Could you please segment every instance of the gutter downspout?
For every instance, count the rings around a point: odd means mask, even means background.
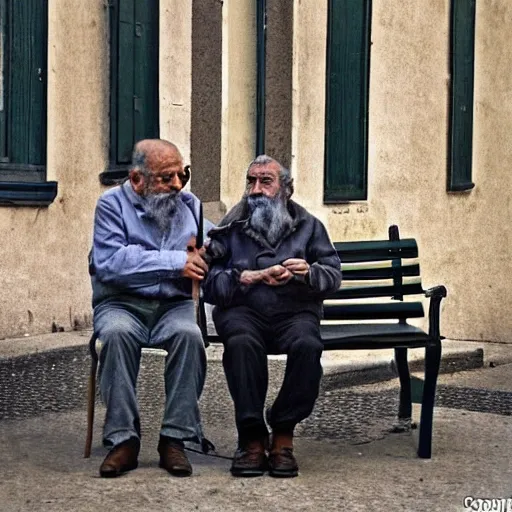
[[[265,87],[266,73],[266,33],[267,23],[266,0],[256,0],[257,4],[257,54],[256,58],[257,68],[256,108],[256,156],[265,153],[265,109],[266,91]]]

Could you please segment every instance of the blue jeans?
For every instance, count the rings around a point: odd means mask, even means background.
[[[203,339],[195,318],[194,304],[192,300],[162,301],[128,297],[105,300],[94,308],[94,329],[103,344],[100,354],[99,384],[102,399],[106,406],[106,416],[103,435],[104,446],[112,447],[132,437],[140,438],[140,423],[136,392],[136,382],[140,364],[141,349],[145,347],[166,349],[167,353],[164,372],[166,399],[160,435],[186,441],[201,442],[203,438],[198,402],[206,377],[206,357]]]

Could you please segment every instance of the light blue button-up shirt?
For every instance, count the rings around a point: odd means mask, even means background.
[[[123,185],[115,187],[105,192],[98,201],[95,212],[93,246],[90,257],[90,267],[93,291],[93,307],[106,298],[118,296],[137,296],[154,299],[191,298],[191,280],[181,276],[187,257],[186,247],[191,238],[197,236],[199,213],[199,199],[190,192],[181,191],[170,229],[163,234],[154,221],[145,214],[143,198],[134,192],[130,182],[126,181]],[[205,232],[213,225],[205,220]]]

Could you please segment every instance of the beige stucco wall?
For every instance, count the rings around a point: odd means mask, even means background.
[[[449,1],[373,0],[369,135],[369,201],[327,206],[322,204],[325,104],[326,0],[315,2],[294,2],[293,24],[291,149],[297,199],[325,222],[334,240],[386,237],[388,224],[398,223],[403,237],[414,236],[419,242],[425,286],[444,283],[449,291],[442,317],[444,334],[452,338],[510,341],[512,336],[510,285],[511,263],[512,175],[507,168],[512,156],[510,134],[512,127],[512,75],[508,72],[512,51],[506,40],[512,28],[512,7],[507,0],[480,0],[477,5],[475,95],[473,191],[463,194],[446,194],[446,159]],[[90,322],[90,290],[86,261],[91,239],[94,204],[102,190],[97,176],[108,163],[108,15],[103,1],[55,0],[49,3],[48,142],[48,178],[59,181],[59,196],[49,208],[22,208],[0,207],[0,228],[2,232],[2,267],[0,273],[0,337],[50,331],[53,323],[68,329]],[[221,163],[221,199],[229,208],[243,193],[245,168],[254,155],[255,117],[255,5],[251,0],[223,1]],[[187,161],[190,156],[191,96],[191,4],[185,0],[161,0],[161,134],[179,144]]]
[[[48,86],[48,131],[47,158],[48,180],[57,180],[59,185],[58,198],[48,208],[0,207],[0,229],[2,233],[2,267],[0,275],[0,337],[51,331],[52,322],[67,329],[88,321],[90,313],[90,297],[86,258],[90,241],[92,215],[94,204],[100,190],[98,175],[106,163],[108,133],[107,128],[108,103],[107,70],[107,12],[101,0],[89,1],[87,5],[76,0],[56,0],[49,3]]]
[[[221,201],[229,208],[239,200],[245,188],[245,173],[247,164],[255,157],[256,113],[256,4],[253,0],[223,0],[222,43],[222,92],[221,135]]]
[[[160,0],[160,72],[159,81],[160,103],[160,137],[171,141],[179,147],[185,162],[190,164],[191,101],[191,82],[192,64],[191,57],[192,39],[191,35],[192,27],[192,5],[190,0]],[[195,179],[192,175],[191,182]]]
[[[86,261],[92,237],[92,225],[95,203],[103,188],[99,185],[98,174],[106,168],[108,160],[109,77],[108,72],[108,10],[103,0],[53,0],[49,5],[48,81],[48,129],[47,168],[48,180],[58,180],[59,193],[54,203],[46,208],[0,207],[0,229],[2,233],[0,283],[0,338],[51,331],[53,323],[68,330],[89,325],[91,320],[90,287]],[[179,145],[187,162],[190,157],[191,31],[191,10],[189,0],[161,0],[160,98],[161,104],[161,136],[169,138]]]
[[[506,0],[484,0],[477,2],[473,179],[477,186],[470,193],[446,194],[446,177],[449,25],[449,0],[424,1],[373,0],[370,87],[368,201],[326,206],[322,204],[323,184],[321,173],[324,155],[326,2],[295,2],[294,22],[292,170],[296,179],[296,199],[308,207],[325,222],[334,240],[386,238],[388,224],[399,224],[402,237],[412,236],[418,239],[425,287],[444,283],[450,292],[442,313],[443,334],[451,338],[503,341],[512,341],[512,318],[511,273],[512,175],[508,168],[512,159],[511,133],[512,129],[512,76],[509,72],[512,48],[507,42],[512,26],[512,4]]]

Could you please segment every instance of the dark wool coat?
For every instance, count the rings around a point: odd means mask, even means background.
[[[207,253],[210,260],[210,269],[203,286],[205,301],[224,309],[240,305],[246,305],[266,315],[272,316],[309,311],[321,316],[323,299],[339,288],[341,281],[340,261],[323,224],[294,201],[288,200],[288,208],[293,220],[292,224],[275,246],[271,247],[264,238],[250,227],[245,201],[241,202],[232,209],[217,228],[212,229],[208,234],[211,240]],[[243,270],[257,270],[281,263],[290,258],[300,258],[306,260],[310,266],[309,275],[305,278],[295,276],[287,284],[280,286],[270,286],[263,283],[243,287],[238,280]]]

